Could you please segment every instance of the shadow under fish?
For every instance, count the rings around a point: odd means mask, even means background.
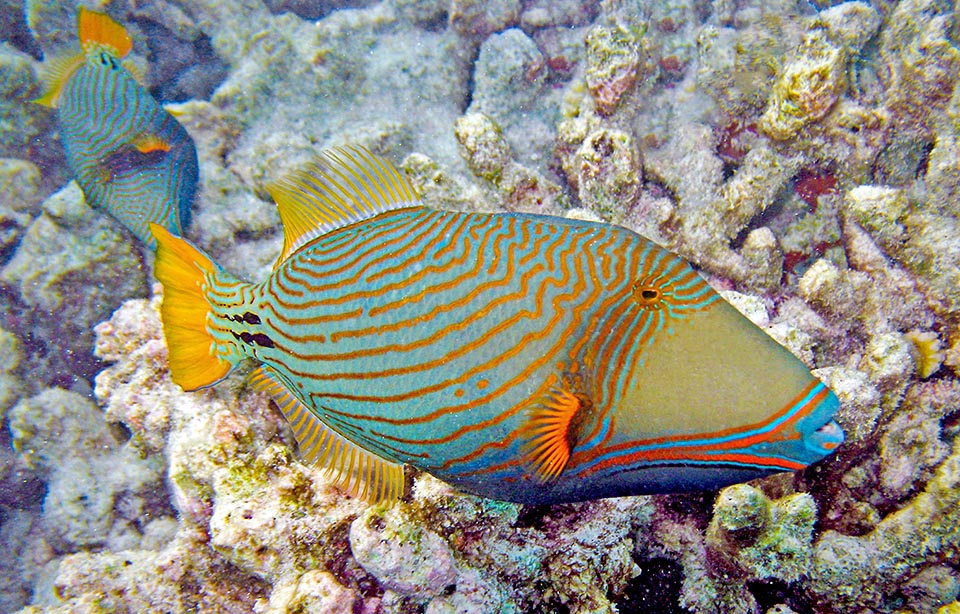
[[[106,15],[81,8],[78,14],[78,32],[82,52],[49,60],[45,67],[45,94],[34,102],[57,109],[61,139],[65,147],[67,161],[89,205],[112,216],[153,250],[156,245],[147,225],[155,223],[178,235],[183,235],[190,222],[192,206],[198,183],[198,161],[194,143],[182,125],[141,86],[123,59],[131,50],[132,42],[125,29]]]
[[[681,258],[623,227],[548,216],[443,212],[422,207],[411,185],[391,164],[360,147],[329,150],[310,166],[271,188],[284,226],[284,247],[271,275],[261,284],[245,283],[230,275],[190,243],[155,225],[151,228],[158,242],[155,272],[163,287],[162,317],[172,379],[187,391],[213,385],[247,357],[260,362],[251,382],[272,396],[292,427],[303,457],[330,469],[349,490],[376,500],[399,497],[406,463],[475,494],[522,503],[558,503],[615,496],[714,489],[777,472],[799,470],[831,453],[844,439],[833,418],[840,402],[799,360],[726,302]]]

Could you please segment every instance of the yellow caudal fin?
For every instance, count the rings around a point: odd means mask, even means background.
[[[393,501],[402,496],[404,488],[404,472],[401,464],[382,458],[347,439],[323,423],[317,415],[295,398],[273,373],[269,367],[260,367],[251,374],[251,382],[256,389],[272,397],[291,426],[298,443],[301,455],[307,463],[313,463],[327,470],[337,484],[351,494],[372,502]]]
[[[188,391],[210,385],[222,379],[232,368],[232,363],[212,353],[216,343],[207,326],[210,307],[204,289],[209,277],[218,273],[218,269],[211,259],[184,239],[175,236],[161,226],[150,223],[150,229],[157,243],[155,274],[163,287],[163,298],[161,308],[161,317],[169,354],[169,368],[173,381]]]
[[[118,58],[124,58],[132,49],[132,41],[124,27],[105,14],[93,11],[80,7],[78,14],[78,34],[82,48],[87,52],[94,48],[105,49]]]

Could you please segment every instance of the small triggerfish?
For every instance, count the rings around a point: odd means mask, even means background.
[[[198,180],[197,154],[193,141],[182,125],[143,88],[122,60],[133,47],[125,28],[107,16],[81,7],[78,14],[78,31],[82,52],[52,59],[45,66],[45,94],[33,102],[57,109],[60,132],[68,163],[88,203],[93,207],[107,212],[152,249],[156,246],[147,224],[156,223],[179,235],[188,227]]]
[[[270,277],[260,285],[239,281],[188,242],[152,225],[158,244],[155,274],[163,284],[162,316],[172,380],[188,391],[214,384],[246,357],[258,361],[251,382],[271,395],[291,425],[303,456],[332,470],[349,490],[376,500],[400,496],[406,463],[471,493],[521,503],[557,503],[617,496],[713,489],[777,472],[798,470],[826,456],[843,441],[843,432],[832,419],[839,401],[802,363],[726,302],[681,258],[627,229],[612,225],[539,215],[460,213],[422,207],[408,181],[388,162],[359,147],[330,149],[308,166],[269,188],[284,224],[284,246]]]

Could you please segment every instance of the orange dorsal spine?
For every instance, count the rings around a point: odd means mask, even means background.
[[[78,15],[78,35],[82,47],[86,52],[93,46],[110,49],[119,59],[124,57],[132,50],[132,41],[124,27],[105,14],[93,11],[80,7]]]

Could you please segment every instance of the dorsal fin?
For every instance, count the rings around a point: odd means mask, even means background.
[[[85,56],[81,52],[68,55],[49,58],[43,65],[42,81],[44,85],[44,94],[34,100],[32,102],[56,109],[64,87],[69,80],[85,61]]]
[[[107,49],[118,58],[123,58],[132,50],[132,41],[124,27],[105,14],[89,10],[81,6],[78,13],[78,35],[81,46],[86,52],[96,47]]]
[[[300,247],[315,238],[333,230],[374,216],[385,211],[419,205],[417,197],[410,183],[392,164],[358,145],[328,149],[306,166],[267,188],[277,204],[284,229],[284,246],[276,265],[283,262]]]
[[[145,87],[144,72],[145,67],[142,66],[142,64],[131,59],[127,58],[121,62],[121,66],[128,71],[133,78],[141,87]]]
[[[345,438],[322,422],[313,412],[292,395],[282,383],[274,376],[269,367],[261,366],[251,374],[250,381],[255,388],[270,395],[275,401],[292,428],[298,443],[301,456],[309,463],[316,463],[329,471],[338,485],[353,495],[373,502],[397,500],[402,494],[404,485],[403,465],[385,459],[364,449]]]

